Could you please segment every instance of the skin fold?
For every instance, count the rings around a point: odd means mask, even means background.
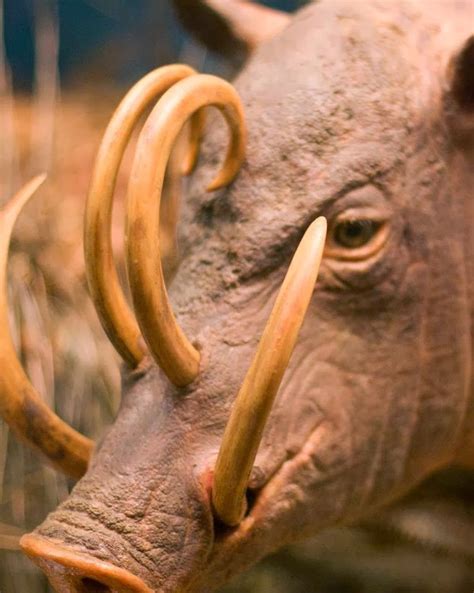
[[[473,319],[474,257],[474,84],[462,67],[462,59],[474,69],[474,56],[469,3],[438,2],[427,13],[422,2],[323,0],[300,11],[283,31],[257,48],[234,83],[244,103],[249,135],[246,162],[232,187],[208,194],[204,191],[221,159],[227,135],[219,116],[210,119],[198,167],[184,195],[180,225],[181,263],[169,292],[179,323],[201,351],[200,377],[185,388],[174,387],[148,357],[133,371],[124,367],[122,374],[122,403],[116,422],[97,447],[89,469],[68,498],[30,537],[128,570],[156,593],[208,593],[279,546],[314,534],[326,526],[356,521],[396,499],[436,469],[456,462],[474,466]],[[231,405],[245,375],[294,250],[310,222],[322,214],[328,218],[328,240],[316,291],[266,429],[250,481],[250,512],[237,529],[228,529],[214,521],[210,500],[212,473]],[[374,221],[377,231],[367,245],[354,249],[341,248],[337,240],[338,224],[344,220]],[[70,591],[56,568],[36,557],[60,593]]]

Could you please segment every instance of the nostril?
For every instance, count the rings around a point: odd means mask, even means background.
[[[46,574],[54,590],[63,593],[154,593],[141,579],[125,569],[53,542],[34,534],[24,535],[21,541],[22,548],[28,555]]]
[[[83,578],[81,581],[82,588],[80,593],[112,593],[112,590],[108,586],[93,579],[89,578]]]

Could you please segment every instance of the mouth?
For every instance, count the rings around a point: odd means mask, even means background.
[[[295,482],[295,476],[304,468],[315,451],[320,451],[326,434],[327,422],[321,422],[314,430],[299,452],[280,466],[261,489],[250,491],[248,513],[236,527],[228,527],[216,520],[214,544],[202,569],[190,579],[183,589],[179,588],[180,593],[210,591],[224,583],[235,574],[244,570],[263,556],[272,551],[279,538],[268,538],[266,534],[275,528],[275,522],[289,511],[288,505],[281,505],[281,497],[290,484]],[[24,535],[21,541],[21,549],[46,575],[53,588],[59,593],[162,593],[171,591],[165,587],[167,582],[149,584],[128,570],[88,554],[85,550],[66,545],[61,541],[36,533]],[[209,494],[206,498],[209,507],[211,503],[210,495],[212,484],[210,479],[206,488]]]
[[[279,466],[270,478],[261,488],[248,491],[248,512],[237,526],[230,527],[216,520],[215,541],[203,571],[190,584],[185,593],[193,593],[211,590],[208,584],[212,583],[212,589],[223,585],[236,574],[245,570],[262,558],[280,547],[282,541],[289,543],[296,538],[293,534],[294,514],[294,505],[299,506],[299,495],[295,490],[295,484],[302,483],[311,475],[311,479],[323,486],[321,494],[324,498],[325,487],[331,483],[331,477],[323,470],[314,472],[314,457],[325,450],[330,449],[332,430],[329,421],[323,420],[316,426],[298,452]],[[321,505],[321,526],[338,521],[327,510],[327,505],[331,503],[329,496]]]

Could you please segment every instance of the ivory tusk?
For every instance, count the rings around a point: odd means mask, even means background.
[[[195,379],[199,371],[200,354],[184,334],[176,320],[169,302],[164,281],[161,261],[160,214],[161,195],[166,167],[175,141],[186,121],[205,106],[212,105],[220,109],[230,128],[231,140],[223,166],[209,189],[216,189],[231,182],[237,173],[243,160],[246,135],[243,112],[240,100],[235,90],[229,83],[211,75],[196,75],[185,79],[175,85],[166,92],[152,111],[139,137],[131,174],[128,195],[127,232],[126,251],[128,275],[136,316],[144,338],[152,355],[171,381],[178,386],[187,385]]]
[[[188,125],[189,129],[188,134],[189,135],[187,151],[184,160],[182,170],[183,175],[189,175],[194,171],[199,154],[199,149],[202,135],[205,124],[205,114],[204,109],[198,111],[193,115],[189,124]]]
[[[157,69],[141,79],[126,95],[113,115],[105,133],[97,155],[86,207],[84,235],[86,270],[90,292],[103,327],[117,351],[130,366],[136,366],[143,358],[144,352],[140,343],[140,331],[133,314],[128,305],[119,281],[113,258],[111,238],[112,204],[118,171],[126,148],[137,122],[154,101],[175,84],[185,78],[196,74],[193,69],[184,65],[172,65]],[[185,170],[191,172],[197,157],[203,119],[202,114],[196,114],[190,125],[190,143],[185,161]]]
[[[297,337],[311,299],[318,274],[325,241],[327,225],[325,218],[319,217],[308,228],[299,245],[293,258],[260,341],[257,351],[233,406],[224,434],[215,468],[212,501],[217,516],[225,525],[234,526],[241,521],[246,511],[246,494],[249,478],[273,403],[296,342]]]
[[[85,473],[94,444],[88,439],[74,430],[49,409],[31,384],[21,366],[16,353],[9,327],[7,283],[7,270],[8,254],[11,235],[15,222],[22,209],[46,178],[44,174],[33,179],[22,188],[0,213],[0,358],[1,362],[0,383],[0,414],[18,437],[47,457],[56,468],[75,478],[79,478]]]

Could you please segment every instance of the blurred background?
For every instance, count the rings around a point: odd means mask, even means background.
[[[98,438],[113,420],[119,401],[118,359],[100,327],[87,294],[82,253],[82,215],[95,152],[114,106],[130,85],[156,66],[179,61],[190,64],[198,69],[231,77],[233,66],[196,43],[181,29],[169,0],[0,0],[0,206],[32,175],[47,170],[48,181],[22,217],[16,229],[11,252],[10,276],[12,321],[21,358],[33,382],[51,407],[78,429],[92,438]],[[226,593],[470,593],[474,592],[474,475],[466,471],[452,470],[435,475],[405,500],[362,525],[325,532],[313,540],[286,549],[268,559],[225,589]],[[19,536],[37,525],[68,493],[73,484],[47,466],[10,436],[7,427],[0,421],[0,592],[5,593],[45,593],[50,590],[44,578],[18,551]],[[121,205],[130,159],[128,154],[120,174],[113,240],[120,260]],[[265,3],[291,12],[304,3],[297,0],[275,1]]]

